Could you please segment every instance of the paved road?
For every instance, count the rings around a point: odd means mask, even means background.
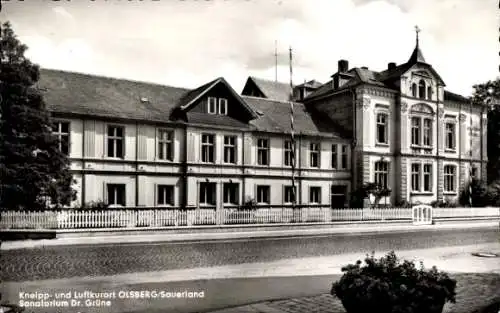
[[[57,246],[41,248],[1,251],[0,264],[0,280],[7,282],[90,276],[100,276],[127,273],[159,271],[258,262],[266,262],[289,258],[297,258],[336,255],[361,252],[366,253],[375,250],[387,250],[421,249],[440,246],[471,245],[498,241],[498,228],[483,229],[433,230],[419,232],[345,235],[331,235],[273,239],[242,240],[190,243],[121,244],[81,246]]]

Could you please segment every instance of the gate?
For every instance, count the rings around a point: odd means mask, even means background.
[[[426,205],[417,205],[412,208],[413,213],[412,216],[413,225],[431,225],[432,223],[432,210],[433,210],[432,206]]]

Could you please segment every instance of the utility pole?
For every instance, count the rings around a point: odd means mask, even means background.
[[[277,44],[277,40],[275,40],[275,51],[274,55],[275,59],[275,81],[277,84],[278,80],[278,61]]]

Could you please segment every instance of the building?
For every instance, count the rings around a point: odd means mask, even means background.
[[[466,98],[445,90],[445,83],[433,67],[424,58],[420,48],[417,31],[416,45],[408,61],[402,64],[388,63],[387,69],[380,72],[372,71],[366,67],[349,69],[348,60],[339,60],[337,72],[332,75],[332,79],[302,100],[308,110],[326,116],[349,133],[354,148],[352,154],[353,174],[352,187],[356,188],[365,182],[377,182],[392,190],[391,196],[383,200],[396,205],[403,202],[418,203],[430,203],[434,201],[455,202],[463,189],[473,175],[477,178],[486,177],[487,151],[487,109],[481,105],[474,105]]]
[[[424,58],[419,45],[417,32],[417,43],[408,61],[402,64],[389,63],[387,69],[377,73],[365,67],[349,69],[348,60],[339,60],[337,71],[325,85],[314,80],[295,86],[249,77],[240,95],[221,77],[192,90],[140,82],[44,69],[38,87],[42,91],[57,123],[54,130],[61,141],[61,149],[69,155],[79,197],[73,205],[82,205],[94,201],[129,207],[183,207],[190,206],[217,209],[239,206],[252,199],[260,205],[281,207],[292,205],[292,171],[299,205],[343,207],[348,205],[350,191],[368,182],[377,182],[391,189],[391,195],[382,201],[390,205],[397,205],[403,202],[428,203],[435,201],[455,201],[471,176],[484,177],[487,162],[486,145],[487,116],[484,107],[471,104],[466,98],[447,91],[443,79]],[[294,105],[295,166],[293,168],[290,110],[291,97]]]
[[[212,208],[234,207],[254,199],[259,205],[280,207],[291,205],[293,194],[291,178],[292,172],[290,102],[247,96],[241,96],[221,77],[192,90],[75,73],[42,69],[38,88],[42,91],[56,122],[54,132],[60,138],[61,149],[69,155],[79,197],[73,205],[81,205],[96,201],[104,201],[109,204],[130,207],[183,207],[190,206]],[[347,205],[351,182],[350,163],[350,140],[337,133],[330,123],[317,119],[307,111],[303,103],[295,103],[295,124],[296,160],[295,173],[298,204],[343,207]]]

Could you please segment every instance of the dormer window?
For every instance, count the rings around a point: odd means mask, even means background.
[[[417,97],[417,86],[414,82],[411,86],[412,94],[413,97]]]
[[[208,113],[211,114],[216,114],[217,112],[217,98],[212,97],[208,97]]]
[[[432,88],[433,87],[429,86],[427,88],[427,98],[428,100],[432,100]]]
[[[208,114],[214,114],[227,115],[228,107],[227,109],[228,103],[227,99],[224,98],[208,97],[207,110]]]
[[[219,98],[219,114],[223,115],[227,115],[227,99],[223,98]]]

